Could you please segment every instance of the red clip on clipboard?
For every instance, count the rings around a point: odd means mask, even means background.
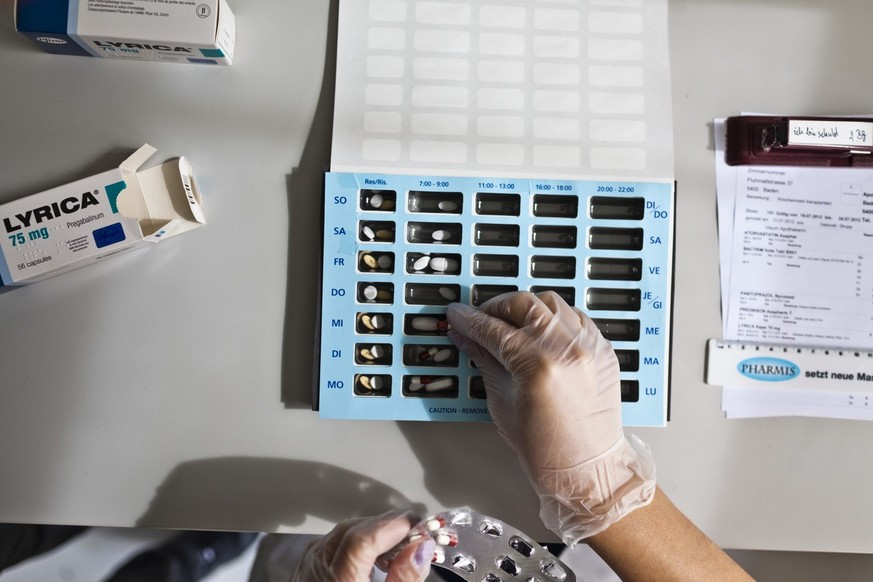
[[[834,166],[838,167],[857,166],[873,166],[873,119],[853,118],[754,116],[737,116],[726,119],[726,164],[731,165],[769,165]]]

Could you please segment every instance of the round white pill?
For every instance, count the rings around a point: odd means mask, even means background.
[[[447,212],[451,212],[455,211],[458,207],[456,203],[452,201],[446,200],[447,201],[442,201],[438,203],[438,208],[442,211]]]
[[[370,199],[370,206],[373,208],[380,208],[384,200],[382,194],[374,194]]]
[[[363,226],[362,231],[363,235],[367,238],[372,241],[376,238],[376,233],[368,226]]]
[[[368,285],[363,289],[362,294],[366,300],[375,300],[378,295],[378,291],[376,287],[372,285]]]
[[[373,329],[378,329],[382,328],[385,324],[385,318],[381,315],[373,315],[369,320],[371,325]]]
[[[373,359],[378,359],[384,356],[384,347],[377,345],[373,345],[369,350],[371,355]]]
[[[450,231],[440,229],[440,230],[433,231],[432,236],[433,240],[440,242],[449,240],[451,237]]]
[[[373,376],[369,379],[373,390],[380,390],[383,388],[384,384],[382,377],[378,376]]]

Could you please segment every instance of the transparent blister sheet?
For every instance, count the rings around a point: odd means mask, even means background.
[[[513,581],[538,582],[575,582],[576,578],[572,570],[559,559],[523,532],[500,520],[466,508],[459,508],[428,516],[413,528],[405,541],[385,555],[389,559],[397,554],[407,545],[424,537],[431,537],[436,543],[431,566],[447,569],[462,579],[472,582],[509,582]]]

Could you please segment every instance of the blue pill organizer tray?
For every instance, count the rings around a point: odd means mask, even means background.
[[[466,353],[458,351],[446,336],[445,307],[454,300],[476,306],[501,293],[518,290],[553,291],[588,314],[615,348],[621,369],[622,417],[626,426],[665,426],[669,412],[669,362],[672,277],[674,190],[672,182],[524,179],[347,173],[327,173],[325,183],[319,374],[316,405],[322,418],[402,420],[489,421],[482,379]]]

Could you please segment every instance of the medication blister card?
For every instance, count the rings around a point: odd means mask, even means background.
[[[482,378],[465,353],[459,352],[447,337],[446,306],[454,300],[476,306],[501,293],[519,290],[536,292],[552,290],[590,316],[615,349],[620,363],[623,423],[630,426],[663,426],[667,419],[671,297],[674,189],[670,182],[544,180],[344,173],[327,173],[325,185],[320,345],[319,409],[322,418],[478,421],[489,419]]]

